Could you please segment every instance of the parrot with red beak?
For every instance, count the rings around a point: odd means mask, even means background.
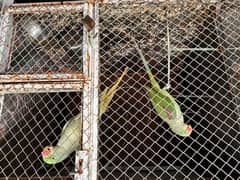
[[[65,159],[73,152],[79,149],[80,149],[80,143],[82,123],[82,114],[80,113],[70,119],[64,126],[61,133],[61,136],[56,146],[50,146],[52,145],[47,146],[42,150],[41,154],[44,162],[48,164],[55,164],[61,162]],[[124,72],[122,74],[114,84],[111,88],[106,88],[102,93],[100,96],[99,119],[100,118],[107,108],[117,90],[120,83],[127,72],[129,68],[125,68]]]
[[[180,136],[185,137],[190,136],[192,129],[191,125],[189,125],[185,123],[184,122],[183,114],[180,108],[180,107],[173,97],[170,95],[168,91],[163,88],[160,88],[159,84],[158,83],[154,77],[148,64],[143,54],[141,49],[139,48],[137,44],[136,43],[136,48],[143,62],[144,66],[149,78],[151,83],[151,87],[147,86],[146,87],[149,97],[153,107],[157,113],[160,118],[167,123],[172,131],[176,134]]]

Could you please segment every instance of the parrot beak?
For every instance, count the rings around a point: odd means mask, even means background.
[[[49,154],[50,153],[46,151],[42,151],[41,154],[43,158],[47,157]]]
[[[44,158],[49,156],[51,152],[51,148],[49,147],[45,147],[41,153],[42,157]]]
[[[186,129],[187,133],[191,134],[190,133],[192,132],[192,128],[191,125],[188,125]]]

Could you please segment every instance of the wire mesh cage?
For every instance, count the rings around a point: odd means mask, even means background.
[[[4,73],[35,73],[58,72],[73,72],[82,71],[82,57],[82,41],[83,33],[81,21],[82,17],[82,12],[77,11],[65,12],[61,9],[60,11],[32,13],[14,14],[13,19],[13,29],[14,35],[12,41],[12,50],[11,57]]]
[[[9,39],[5,37],[0,41],[1,65],[1,89],[7,90],[4,96],[0,96],[0,109],[1,113],[0,124],[0,163],[1,167],[0,178],[10,177],[15,178],[47,178],[72,179],[75,172],[74,153],[62,162],[55,165],[48,165],[43,162],[40,155],[43,147],[50,144],[56,144],[61,135],[64,124],[81,111],[81,105],[86,100],[80,89],[79,81],[83,81],[84,61],[84,55],[90,56],[92,52],[84,52],[84,46],[97,47],[94,51],[99,51],[99,93],[103,92],[105,88],[112,86],[121,75],[125,67],[129,68],[111,102],[105,112],[98,121],[98,179],[116,179],[120,180],[133,179],[238,179],[240,175],[240,162],[239,87],[240,54],[239,49],[240,36],[239,21],[240,5],[238,1],[197,1],[141,1],[112,1],[99,3],[99,22],[95,18],[99,34],[100,47],[92,42],[92,38],[97,37],[98,33],[86,39],[82,22],[84,14],[81,8],[71,8],[67,5],[52,9],[52,5],[36,5],[29,8],[21,5],[11,7],[9,11],[11,18],[3,16],[1,27],[11,35]],[[146,87],[151,85],[149,78],[142,61],[138,48],[140,49],[161,88],[165,87],[179,105],[184,116],[184,122],[191,125],[193,130],[189,137],[181,137],[176,135],[156,112],[151,101]],[[92,138],[95,131],[91,131],[88,143],[95,142]],[[87,126],[91,127],[91,121]],[[92,75],[97,72],[92,71]],[[92,89],[88,92],[93,93]]]
[[[239,40],[239,1],[224,1],[220,2],[200,1],[158,2],[144,2],[140,3],[126,2],[101,5],[100,10],[100,83],[103,88],[115,80],[108,77],[112,74],[117,75],[126,65],[130,68],[123,84],[99,124],[99,179],[209,179],[222,179],[229,178],[236,179],[240,177],[239,130],[239,89],[236,67],[239,62],[238,44]],[[179,137],[171,131],[167,123],[158,116],[150,100],[146,86],[150,86],[150,82],[133,39],[141,49],[155,78],[162,88],[171,85],[168,91],[176,100],[179,104],[184,115],[185,122],[192,125],[193,131],[189,137],[185,138]]]
[[[0,80],[1,78],[0,115],[0,178],[40,178],[72,179],[75,174],[75,154],[71,153],[69,157],[62,162],[54,166],[44,162],[41,153],[44,147],[57,144],[62,135],[61,133],[65,124],[73,117],[82,116],[82,108],[83,99],[82,90],[84,81],[83,68],[83,29],[82,20],[83,18],[82,5],[78,3],[72,4],[47,3],[49,4],[25,5],[18,5],[6,6],[1,18],[1,39],[0,43],[1,71]],[[77,129],[75,133],[80,135],[81,132]]]
[[[55,145],[60,137],[63,126],[69,119],[78,114],[81,110],[81,92],[62,92],[60,93],[42,93],[20,94],[6,94],[3,101],[4,105],[1,116],[1,123],[2,127],[1,132],[1,148],[0,153],[1,161],[1,170],[0,177],[26,177],[30,178],[45,177],[57,177],[61,178],[66,177],[70,178],[74,173],[74,158],[73,154],[63,162],[55,166],[51,166],[43,163],[41,156],[41,152],[44,146],[51,145]]]

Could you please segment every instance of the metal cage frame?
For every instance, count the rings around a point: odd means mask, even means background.
[[[235,37],[225,37],[227,31],[236,33],[240,31],[228,29],[224,33],[219,14],[221,7],[235,6],[240,10],[240,4],[234,4],[227,0],[195,0],[191,2],[182,0],[102,0],[98,1],[92,0],[71,2],[14,4],[13,1],[3,0],[0,33],[0,114],[2,114],[5,96],[9,94],[64,92],[82,92],[82,113],[83,123],[81,144],[83,148],[75,153],[75,164],[74,179],[83,180],[110,179],[156,179],[160,178],[167,179],[171,178],[188,179],[194,178],[199,179],[204,179],[205,175],[218,179],[222,174],[226,179],[234,178],[227,175],[224,170],[209,171],[202,163],[207,163],[216,169],[215,163],[219,163],[221,167],[232,168],[229,172],[239,179],[240,165],[239,152],[240,135],[234,127],[240,128],[239,121],[240,108],[239,90],[238,65],[240,56],[238,43],[228,39]],[[13,14],[29,14],[71,10],[73,11],[82,12],[83,37],[82,42],[82,71],[72,72],[62,72],[24,73],[5,73],[6,65],[10,62],[13,46],[12,37],[14,33]],[[188,61],[184,65],[190,68],[189,72],[196,68],[198,72],[196,79],[192,74],[184,70],[186,81],[200,79],[199,81],[208,82],[209,87],[202,90],[193,83],[188,86],[194,86],[201,95],[204,100],[183,100],[184,116],[197,127],[203,131],[202,133],[196,132],[191,139],[182,139],[168,131],[167,125],[160,121],[161,128],[157,128],[159,121],[151,105],[147,100],[147,93],[140,86],[146,85],[146,75],[138,61],[137,51],[131,43],[133,37],[140,44],[159,82],[172,92],[179,103],[179,99],[184,98],[178,88],[182,89],[194,97],[198,99],[182,85],[177,86],[177,80],[171,81],[172,77],[179,78],[182,83],[187,83],[177,74],[182,67],[180,59],[184,56],[184,60],[194,58],[192,62]],[[201,11],[201,4],[206,5],[206,18],[211,17],[211,8],[213,8],[214,22],[206,25],[211,29],[213,25],[218,38],[214,39],[207,34],[208,41],[214,41],[211,47],[206,46],[204,40],[199,39],[195,42],[191,42],[193,37],[203,32],[197,28],[198,25],[204,28],[204,23],[197,22],[181,22],[181,17],[186,15],[181,13],[181,9],[187,8],[187,4],[195,4],[194,8]],[[102,88],[112,84],[124,66],[130,66],[131,79],[124,82],[104,117],[98,123],[99,94]],[[163,31],[161,39],[149,30],[152,37],[156,37],[156,42],[164,44],[156,46],[150,37],[148,41],[143,38],[146,32],[135,30],[135,26],[141,30],[142,21],[138,17],[134,20],[134,8],[150,4],[157,7],[156,14],[151,14],[155,9],[146,10],[142,8],[143,14],[138,10],[142,16],[146,15],[146,25],[156,28],[163,27],[158,31]],[[204,75],[205,71],[202,59],[210,57],[232,59],[217,65],[211,62],[205,66],[217,72],[214,76],[220,76],[215,83],[209,78]],[[211,116],[219,116],[218,125],[212,122],[208,124],[204,121],[189,120],[187,108],[196,108],[200,111],[204,111],[206,117],[215,119]],[[220,98],[222,89],[228,89],[231,100],[227,101],[224,96]],[[177,18],[179,24],[186,24],[186,30],[175,26],[175,21],[171,21],[172,16]],[[189,154],[194,154],[195,148],[188,147],[194,144],[202,153],[198,153],[194,159]],[[211,152],[212,149],[219,149],[217,145],[223,142],[229,144],[216,152]],[[208,107],[212,105],[214,110],[209,113],[201,107],[202,103]],[[162,150],[158,142],[150,144],[153,138],[164,141]],[[139,120],[138,110],[131,108],[135,105],[144,112]],[[125,23],[133,25],[132,32],[127,32]],[[216,98],[209,100],[204,91],[208,91]],[[230,116],[230,121],[222,122],[220,116]],[[170,6],[176,6],[180,12],[169,11]],[[213,158],[225,154],[232,159]],[[159,16],[154,27],[152,20],[157,13]],[[210,139],[216,138],[216,144],[207,141],[206,136]],[[161,61],[157,60],[156,54],[164,55]],[[208,152],[205,146],[209,143],[212,148]],[[156,133],[157,130],[161,131],[162,138],[155,138],[160,135]],[[120,99],[124,96],[130,98],[130,102],[126,100]],[[193,117],[198,118],[199,114],[191,112]],[[166,158],[156,155],[159,153],[165,154]],[[231,114],[232,103],[236,107]],[[184,37],[189,43],[182,43]],[[156,166],[158,161],[164,165]],[[188,35],[183,37],[180,31]],[[232,122],[235,115],[237,122]],[[197,140],[199,139],[205,143],[201,144]],[[210,127],[214,127],[209,131],[205,130]],[[187,169],[186,174],[180,171]],[[164,69],[156,64],[164,65]],[[222,102],[228,103],[226,108]],[[149,159],[151,152],[154,157]],[[116,57],[121,57],[118,63]],[[171,84],[176,84],[172,90]],[[131,113],[126,108],[133,109]],[[199,164],[196,170],[194,164]],[[147,47],[150,43],[154,47]],[[202,159],[197,162],[196,157]],[[143,152],[149,153],[146,157]],[[183,166],[174,166],[178,163]],[[226,73],[222,70],[224,65]],[[131,115],[136,117],[131,120]],[[183,153],[179,152],[183,147]],[[227,161],[233,161],[232,165]],[[217,53],[213,55],[208,52]],[[194,166],[191,170],[190,164]],[[214,102],[217,99],[220,103]],[[235,24],[230,24],[236,28]],[[202,73],[197,68],[202,69]],[[221,77],[221,73],[226,75]],[[160,75],[164,75],[161,80]],[[219,92],[215,89],[219,87]],[[151,148],[156,148],[152,152]],[[223,135],[226,131],[227,136]],[[130,58],[131,62],[126,59]]]

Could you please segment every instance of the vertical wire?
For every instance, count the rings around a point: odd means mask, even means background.
[[[168,78],[167,82],[167,86],[166,84],[165,89],[169,89],[171,86],[171,75],[170,77],[171,73],[171,63],[170,65],[171,58],[171,54],[170,39],[169,27],[168,16],[168,10],[167,13],[167,38],[168,54],[168,65],[167,65],[168,67],[167,80]]]

